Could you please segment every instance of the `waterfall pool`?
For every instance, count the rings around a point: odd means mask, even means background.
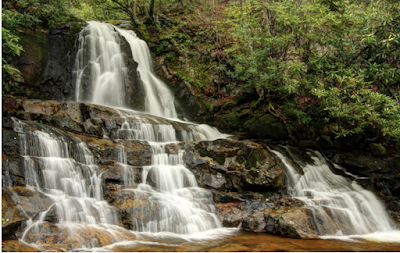
[[[183,252],[198,251],[203,252],[207,251],[222,252],[253,251],[269,251],[275,252],[282,251],[303,252],[318,251],[322,252],[345,251],[400,251],[400,243],[388,243],[359,240],[346,241],[329,239],[325,240],[321,239],[311,240],[288,238],[280,236],[263,233],[259,234],[241,231],[236,236],[226,237],[222,239],[212,240],[188,241],[176,238],[173,240],[167,237],[158,237],[158,239],[153,241],[136,241],[117,243],[101,248],[94,248],[86,251],[134,252]],[[37,249],[25,245],[16,240],[5,240],[2,245],[3,251],[38,251]],[[48,250],[62,250],[49,247]],[[85,251],[85,249],[80,250]]]

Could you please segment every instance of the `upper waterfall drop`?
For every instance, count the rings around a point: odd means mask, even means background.
[[[120,38],[112,25],[92,21],[80,32],[78,42],[79,47],[75,63],[75,70],[76,82],[75,97],[77,101],[117,107],[125,107],[125,81],[127,69],[124,62],[124,56],[121,51],[120,44]]]
[[[127,83],[127,67],[125,63],[125,59],[126,55],[121,51],[121,35],[129,44],[132,52],[133,58],[138,64],[138,71],[146,93],[145,104],[145,111],[151,114],[163,117],[176,119],[177,115],[174,103],[174,97],[172,93],[164,83],[153,74],[150,52],[146,42],[138,38],[134,32],[117,28],[110,24],[102,23],[94,21],[90,21],[87,26],[81,31],[78,42],[79,46],[75,64],[76,87],[75,96],[77,101],[86,102],[115,107],[128,108],[126,95]]]
[[[172,93],[168,88],[161,80],[157,78],[153,72],[150,53],[149,49],[145,41],[139,39],[133,31],[124,30],[116,28],[116,29],[128,42],[130,44],[134,60],[138,63],[138,70],[146,91],[146,96],[145,105],[146,111],[154,115],[160,116],[168,118],[177,118],[176,110],[174,104],[174,97]]]

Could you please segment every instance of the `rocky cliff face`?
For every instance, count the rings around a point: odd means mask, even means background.
[[[62,101],[75,100],[76,71],[75,67],[78,48],[77,41],[82,28],[87,24],[84,23],[69,23],[67,24],[57,25],[47,33],[39,34],[26,34],[22,35],[21,44],[24,49],[20,57],[14,58],[13,65],[21,71],[15,76],[18,86],[10,92],[12,95],[45,100],[53,100]],[[121,49],[124,54],[123,60],[127,68],[125,84],[126,104],[135,109],[144,110],[144,100],[145,96],[144,91],[137,69],[137,63],[132,60],[132,53],[129,45],[121,35]],[[90,76],[83,76],[83,83],[86,84]],[[91,88],[83,85],[82,89],[87,90]]]
[[[14,58],[13,65],[19,69],[20,73],[15,78],[18,83],[18,87],[19,91],[11,91],[15,95],[21,95],[30,98],[66,100],[74,98],[74,86],[71,74],[73,70],[75,60],[76,52],[75,42],[83,24],[65,24],[58,25],[47,33],[37,34],[22,34],[21,44],[24,49],[20,57]]]
[[[107,202],[117,208],[120,218],[120,225],[132,229],[132,220],[128,214],[133,212],[151,217],[150,213],[156,211],[150,204],[147,199],[137,199],[133,192],[123,191],[127,186],[124,182],[124,172],[122,167],[117,163],[116,150],[122,143],[114,141],[116,134],[124,120],[110,108],[83,103],[13,99],[9,97],[5,99],[3,109],[3,209],[3,216],[8,220],[3,223],[3,238],[12,238],[20,236],[25,221],[33,219],[51,206],[52,202],[45,194],[39,193],[26,187],[28,178],[18,142],[18,135],[13,129],[13,122],[12,117],[20,119],[33,129],[41,129],[41,125],[45,125],[56,130],[64,135],[79,139],[87,144],[95,159],[94,163],[101,166],[104,192],[104,197]],[[166,149],[171,153],[175,152],[177,145],[185,151],[184,157],[185,165],[194,173],[199,186],[210,189],[217,206],[219,215],[224,225],[234,227],[244,222],[245,229],[261,232],[266,231],[255,225],[256,212],[267,212],[278,205],[266,198],[274,199],[279,202],[284,188],[284,171],[272,154],[261,145],[253,142],[229,140],[224,140],[178,143],[167,145]],[[152,152],[147,142],[139,141],[124,141],[123,145],[127,155],[127,162],[137,170],[137,182],[141,180],[141,173],[143,166],[150,165]],[[176,130],[185,129],[185,124],[163,120],[167,123],[171,123]],[[282,232],[282,234],[298,237],[303,237],[293,228],[290,233]],[[276,232],[281,228],[277,226],[267,231]],[[149,120],[157,117],[141,115]]]

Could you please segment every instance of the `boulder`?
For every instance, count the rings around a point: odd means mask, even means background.
[[[10,238],[14,238],[17,232],[21,232],[22,227],[26,221],[35,217],[40,213],[48,209],[53,203],[52,199],[45,195],[25,187],[16,186],[9,189],[2,189],[2,231],[3,239]]]
[[[266,114],[255,121],[252,128],[251,129],[250,133],[249,133],[252,138],[265,139],[270,139],[275,141],[282,140],[286,140],[289,138],[289,134],[286,127],[284,123],[280,122],[279,118],[277,118],[270,114]]]
[[[121,219],[121,225],[127,229],[138,231],[141,230],[146,223],[150,221],[157,220],[158,216],[159,206],[157,202],[153,203],[149,197],[145,194],[141,194],[131,189],[124,190],[116,191],[110,193],[109,203],[116,208],[119,215]]]
[[[311,239],[318,238],[318,233],[313,222],[312,217],[306,208],[297,208],[293,209],[285,209],[286,212],[281,212],[277,213],[272,211],[271,209],[263,211],[257,211],[253,213],[243,220],[243,227],[246,231],[261,232],[267,232],[277,234],[294,238]]]
[[[371,152],[373,155],[380,156],[386,156],[387,152],[385,147],[380,143],[371,143],[370,146]]]
[[[127,230],[110,225],[93,225],[76,223],[72,224],[63,223],[59,224],[51,223],[41,223],[26,232],[25,241],[39,245],[42,251],[52,250],[57,249],[63,251],[70,251],[75,249],[86,248],[102,247],[113,243],[123,241],[134,240],[137,238],[134,234]]]

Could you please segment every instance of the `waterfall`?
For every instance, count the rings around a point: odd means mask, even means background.
[[[231,234],[237,230],[224,228],[217,216],[211,192],[198,186],[195,175],[184,165],[185,148],[182,142],[194,142],[228,137],[209,125],[178,121],[172,93],[153,73],[149,50],[145,42],[141,40],[131,31],[119,29],[109,24],[97,22],[89,22],[79,35],[78,50],[74,72],[76,79],[76,100],[112,107],[112,113],[119,116],[121,128],[109,139],[115,146],[114,164],[123,170],[123,186],[118,186],[131,193],[133,203],[127,215],[133,221],[131,231],[123,229],[115,208],[104,200],[100,166],[95,164],[93,154],[87,145],[74,136],[41,124],[27,123],[14,119],[14,131],[18,133],[20,153],[24,160],[26,185],[50,197],[54,204],[28,223],[22,237],[25,242],[47,244],[41,237],[49,228],[45,226],[56,221],[60,233],[74,237],[81,249],[99,247],[100,243],[93,239],[86,241],[81,231],[102,231],[109,240],[107,244],[132,240],[131,233],[135,238],[148,240],[152,236],[174,236],[184,238],[215,238]],[[271,150],[284,164],[289,175],[289,189],[295,198],[301,199],[312,212],[319,235],[329,237],[367,235],[375,232],[384,233],[393,232],[383,206],[371,192],[365,190],[355,183],[332,173],[324,158],[318,153],[312,153],[313,163],[301,166],[304,174],[299,174],[282,154]],[[138,71],[146,93],[144,114],[130,109],[126,99],[127,78],[126,55],[122,53],[120,46],[122,38],[129,43],[134,60],[138,63]],[[144,142],[151,147],[151,163],[143,166],[132,166],[128,164],[127,143]],[[185,125],[177,129],[175,124]]]
[[[154,119],[150,122],[133,111],[120,101],[125,101],[120,91],[124,89],[125,72],[120,49],[116,47],[122,36],[130,45],[133,57],[138,64],[138,71],[146,93],[145,104],[145,111],[150,114],[178,121],[172,93],[162,81],[157,78],[153,72],[149,50],[145,42],[139,39],[134,32],[120,29],[108,24],[96,22],[89,22],[88,26],[79,35],[79,49],[76,62],[76,96],[77,100],[114,107],[116,113],[125,120],[118,132],[116,142],[123,140],[138,140],[148,142],[152,150],[152,165],[144,166],[141,172],[127,164],[127,155],[123,147],[119,151],[115,162],[123,168],[125,189],[135,193],[134,202],[140,207],[130,214],[134,224],[133,231],[151,233],[170,232],[183,235],[188,235],[217,229],[219,234],[224,234],[221,223],[217,217],[212,198],[212,194],[208,191],[199,187],[193,173],[184,165],[183,158],[184,150],[176,146],[172,148],[170,144],[176,144],[180,141],[189,141],[212,140],[228,136],[207,125],[199,125],[188,122],[180,122],[187,124],[186,129],[178,131],[170,124]],[[89,72],[91,76],[91,84],[89,90],[82,86]],[[137,181],[137,173],[141,173],[142,182]],[[140,206],[144,201],[152,207]]]
[[[118,138],[128,140],[144,140],[148,142],[152,149],[151,165],[143,166],[142,182],[134,182],[136,177],[132,175],[132,171],[126,163],[126,154],[122,153],[120,162],[125,169],[125,185],[132,185],[132,183],[138,183],[137,187],[131,189],[135,194],[135,201],[139,203],[144,199],[150,199],[153,209],[151,214],[143,216],[137,214],[145,212],[146,205],[136,212],[131,214],[135,231],[156,233],[161,232],[171,232],[179,234],[191,234],[221,228],[222,225],[215,213],[211,193],[204,189],[198,187],[195,177],[191,171],[185,167],[183,159],[184,151],[175,145],[179,142],[175,129],[170,125],[160,122],[147,123],[145,118],[139,118],[125,110],[118,109],[120,116],[126,119],[118,133]],[[194,125],[188,125],[189,131],[183,130],[180,134],[183,140],[203,140],[221,138],[227,136],[209,128],[201,127]],[[165,151],[169,146],[169,152]]]
[[[117,32],[112,25],[95,22],[87,22],[90,24],[80,32],[78,40],[78,50],[75,65],[76,87],[75,92],[76,100],[78,101],[117,107],[125,107],[125,78],[127,69],[124,62],[124,56],[121,51],[120,46],[120,38]]]
[[[52,199],[54,204],[47,211],[43,212],[37,220],[28,224],[21,241],[27,241],[31,243],[41,242],[46,226],[47,220],[57,219],[58,227],[58,232],[69,236],[78,242],[78,247],[94,247],[99,246],[98,242],[87,242],[85,237],[80,235],[77,231],[82,231],[83,227],[88,231],[92,230],[101,231],[115,239],[122,236],[122,228],[117,227],[118,219],[116,209],[103,200],[103,193],[100,167],[94,164],[93,155],[85,143],[74,137],[67,136],[60,132],[44,125],[35,124],[36,130],[19,120],[13,118],[14,131],[18,133],[18,138],[20,150],[20,154],[24,159],[25,176],[27,186],[45,194]]]
[[[119,29],[109,24],[91,21],[79,34],[78,45],[78,51],[75,63],[75,71],[76,83],[75,96],[77,101],[86,102],[110,106],[127,108],[125,95],[126,77],[127,69],[124,62],[125,55],[121,52],[120,46],[121,42],[121,36],[125,37],[131,48],[133,58],[138,64],[138,71],[146,93],[145,104],[145,109],[148,113],[162,117],[173,118],[177,118],[173,94],[163,82],[154,75],[152,66],[150,52],[145,42],[137,37],[133,31]]]
[[[116,29],[128,42],[130,44],[134,60],[138,63],[138,70],[146,91],[146,96],[145,105],[146,111],[154,115],[170,118],[176,118],[177,115],[174,104],[174,97],[172,93],[161,80],[158,79],[153,72],[150,53],[149,49],[145,41],[139,39],[133,31],[124,30],[116,28]]]
[[[389,217],[383,205],[372,192],[364,189],[354,181],[333,173],[324,157],[317,151],[309,151],[308,153],[312,159],[312,163],[305,163],[292,154],[289,149],[286,149],[288,153],[296,164],[301,168],[303,174],[299,173],[286,157],[277,151],[271,150],[282,162],[286,169],[288,177],[288,190],[292,197],[302,200],[311,211],[314,223],[318,233],[322,238],[347,238],[352,237],[375,238],[385,238],[384,241],[398,241],[400,237],[400,232],[392,228]]]

